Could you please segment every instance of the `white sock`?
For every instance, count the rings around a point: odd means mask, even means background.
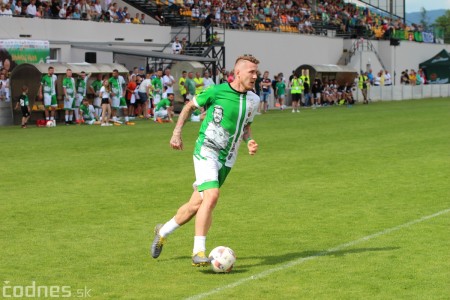
[[[175,218],[173,218],[166,223],[160,228],[159,233],[162,237],[166,237],[168,235],[172,233],[178,228],[181,226],[177,224],[175,220]]]
[[[50,120],[53,121],[54,119],[54,117],[50,117]]]
[[[49,121],[51,119],[48,117],[46,117],[46,120]]]
[[[69,115],[69,121],[72,121],[73,119],[73,115],[71,112]]]
[[[78,120],[79,118],[79,112],[77,108],[74,110],[75,115],[75,119]]]
[[[69,120],[69,115],[65,115],[65,121],[68,122]]]
[[[129,121],[129,117],[127,116],[125,116],[125,122],[128,122]]]
[[[205,247],[206,240],[206,236],[194,236],[194,243],[193,254],[196,254],[200,252],[205,252],[206,250],[206,245]]]

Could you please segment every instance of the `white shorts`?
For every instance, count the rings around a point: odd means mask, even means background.
[[[64,101],[64,110],[73,110],[73,106],[74,98],[72,97],[68,97],[70,98],[65,98]]]
[[[155,96],[154,94],[154,99],[153,103],[156,107],[156,103],[157,104],[160,102],[161,98],[162,97],[158,94],[156,94]]]
[[[155,111],[154,115],[156,119],[157,118],[167,118],[168,116],[168,111],[166,110],[158,110],[160,111]]]
[[[83,99],[83,95],[79,94],[76,94],[75,99],[75,107],[78,108],[80,106]]]
[[[53,106],[51,107],[55,107],[57,106],[56,99],[56,95],[52,95],[45,93],[44,92],[43,98],[44,102],[44,106],[46,107]]]
[[[112,97],[111,106],[113,108],[118,108],[120,105],[120,98],[118,97]]]
[[[200,192],[207,189],[215,188],[219,188],[224,182],[227,176],[231,169],[222,165],[217,158],[205,156],[201,156],[194,154],[193,158],[196,180],[193,184],[194,189],[198,189],[199,193]]]

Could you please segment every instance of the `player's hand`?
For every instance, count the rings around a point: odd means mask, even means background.
[[[256,153],[258,149],[258,145],[255,140],[250,140],[247,145],[249,152],[250,156],[251,155],[257,154]]]
[[[181,136],[177,135],[173,135],[170,141],[170,145],[172,149],[179,150],[183,150],[183,144]]]

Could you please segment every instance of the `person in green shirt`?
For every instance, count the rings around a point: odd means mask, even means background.
[[[193,72],[189,72],[188,74],[188,78],[186,79],[185,86],[188,94],[186,97],[188,101],[192,100],[194,95],[195,95],[196,89],[196,84],[193,78]]]
[[[81,119],[83,123],[90,125],[92,125],[96,121],[99,119],[97,114],[95,112],[94,106],[90,104],[87,98],[83,98],[82,102],[79,108],[80,121]]]
[[[18,110],[20,106],[20,108],[22,113],[22,120],[21,127],[23,128],[27,128],[27,122],[30,117],[30,112],[31,110],[29,104],[28,92],[28,88],[25,84],[22,88],[22,94],[19,99],[19,100],[16,105],[15,109]]]
[[[94,108],[97,115],[100,116],[101,116],[102,111],[101,107],[101,103],[100,90],[103,84],[102,81],[102,76],[104,76],[100,73],[98,74],[97,74],[96,78],[91,84],[89,88],[92,94],[96,95],[95,96],[93,103]]]
[[[74,109],[75,85],[75,81],[73,77],[72,78],[72,73],[71,69],[67,69],[66,72],[66,76],[63,80],[62,85],[63,85],[64,99],[65,120],[65,124],[68,125],[73,123],[73,113]],[[78,113],[75,114],[78,115]]]
[[[166,98],[163,99],[156,105],[154,113],[154,121],[159,123],[163,123],[164,121],[173,122],[172,118],[174,114],[173,109],[174,94],[172,93],[168,93]]]
[[[162,69],[158,69],[156,74],[155,78],[153,78],[151,83],[153,88],[153,105],[156,106],[158,102],[162,99],[163,88],[162,81]]]
[[[259,61],[254,56],[239,56],[236,61],[234,68],[235,72],[235,78],[234,82],[212,86],[193,98],[190,102],[185,105],[179,117],[170,142],[171,147],[176,150],[183,150],[183,144],[181,133],[184,124],[191,114],[200,107],[204,107],[206,111],[205,118],[201,124],[193,155],[196,178],[194,185],[194,191],[189,201],[180,207],[174,217],[164,224],[158,224],[155,228],[155,236],[151,246],[151,253],[153,258],[159,257],[168,235],[189,221],[195,216],[195,233],[192,260],[193,266],[205,266],[210,263],[209,258],[205,255],[206,247],[206,236],[211,226],[213,210],[217,203],[220,189],[235,162],[239,147],[242,141],[246,142],[249,155],[257,154],[258,144],[251,138],[251,126],[259,104],[259,97],[253,91],[257,75]]]
[[[57,77],[54,73],[54,67],[50,66],[48,69],[48,73],[44,75],[41,80],[41,84],[39,90],[39,98],[43,101],[45,108],[45,116],[47,121],[51,120],[51,121],[55,122],[55,111],[57,106],[56,89],[56,85]],[[50,111],[50,117],[49,114],[49,109]]]
[[[280,109],[283,110],[285,107],[284,101],[285,102],[286,85],[282,77],[283,76],[278,76],[278,80],[276,84],[276,93]]]

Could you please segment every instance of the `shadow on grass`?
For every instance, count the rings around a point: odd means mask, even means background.
[[[328,251],[313,251],[315,250],[307,251],[297,252],[281,254],[282,255],[256,256],[242,256],[237,258],[241,261],[260,259],[260,262],[256,262],[252,264],[239,264],[239,268],[244,268],[266,265],[273,265],[290,262],[292,261],[314,257],[331,256],[341,257],[350,254],[354,254],[366,252],[389,251],[396,250],[400,247],[384,247],[380,248],[361,248],[344,250]]]

